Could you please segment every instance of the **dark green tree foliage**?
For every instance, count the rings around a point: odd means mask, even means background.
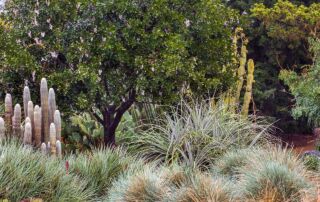
[[[309,122],[315,126],[319,126],[320,122],[320,89],[319,85],[320,79],[320,39],[316,39],[314,40],[310,40],[311,48],[311,52],[314,53],[314,62],[312,66],[309,66],[300,74],[295,73],[297,72],[285,70],[281,71],[280,78],[285,81],[285,82],[289,87],[291,91],[295,98],[296,104],[293,110],[293,114],[295,118],[305,117],[308,118]]]
[[[53,1],[13,0],[6,3],[4,16],[12,25],[12,35],[18,39],[21,46],[28,51],[36,62],[29,74],[34,71],[37,79],[44,74],[50,80],[59,93],[64,106],[69,105],[73,109],[83,109],[93,114],[104,127],[104,143],[109,144],[115,144],[115,131],[124,113],[134,102],[151,100],[154,102],[171,103],[177,100],[182,89],[188,88],[197,95],[209,92],[213,89],[226,89],[233,80],[231,70],[222,68],[231,60],[231,39],[232,25],[235,21],[235,14],[218,1],[194,0],[176,0],[172,1],[162,0],[153,1],[149,0],[86,1],[82,0]],[[5,71],[12,72],[20,66],[9,64],[12,68]],[[97,111],[101,112],[102,116],[97,115]]]

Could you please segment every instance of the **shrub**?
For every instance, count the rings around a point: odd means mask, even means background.
[[[18,201],[32,197],[41,198],[45,201],[94,201],[94,193],[92,189],[88,189],[86,185],[86,181],[80,179],[76,176],[72,174],[66,175],[66,171],[59,160],[51,158],[34,151],[30,148],[22,146],[17,143],[4,143],[0,150],[0,197],[14,201]]]
[[[318,171],[319,169],[320,162],[319,157],[310,155],[306,156],[304,158],[304,163],[307,169],[310,170],[314,171]]]
[[[201,103],[189,104],[182,102],[180,107],[174,109],[170,115],[166,115],[163,119],[159,120],[160,124],[154,125],[148,125],[149,129],[136,134],[131,137],[129,142],[126,144],[131,152],[139,154],[150,160],[160,160],[161,162],[170,163],[178,161],[183,162],[192,167],[208,168],[212,161],[223,154],[230,149],[243,148],[254,145],[259,145],[268,142],[269,138],[269,128],[260,121],[254,123],[251,118],[245,119],[239,115],[230,113],[223,105],[218,105],[214,108],[208,103]]]
[[[88,187],[95,188],[96,192],[100,197],[106,194],[111,185],[112,182],[118,178],[118,176],[128,169],[130,165],[134,163],[135,167],[142,166],[142,161],[134,158],[127,155],[125,151],[120,148],[113,149],[108,148],[104,149],[95,150],[91,153],[86,153],[80,154],[76,157],[69,157],[70,172],[80,176],[81,179],[85,179],[88,183]]]

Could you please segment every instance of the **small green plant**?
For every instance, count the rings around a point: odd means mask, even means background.
[[[314,156],[310,155],[306,156],[304,158],[304,163],[307,169],[315,171],[318,171],[319,170],[320,162],[319,157]]]

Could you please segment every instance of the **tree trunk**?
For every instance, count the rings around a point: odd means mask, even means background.
[[[109,126],[104,126],[104,140],[105,146],[114,147],[116,145],[115,142],[115,130],[113,129]]]

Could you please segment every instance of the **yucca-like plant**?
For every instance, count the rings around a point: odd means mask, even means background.
[[[249,118],[244,120],[240,115],[231,113],[221,104],[217,104],[214,109],[209,103],[202,102],[202,103],[189,104],[183,101],[179,108],[175,109],[170,115],[166,115],[164,119],[160,120],[160,124],[154,125],[147,125],[148,130],[132,135],[126,144],[130,151],[141,155],[150,160],[160,160],[166,163],[170,163],[178,161],[183,162],[192,167],[198,167],[205,168],[209,166],[215,159],[231,149],[244,148],[269,142],[269,129],[267,125],[259,121],[254,122]]]
[[[80,176],[80,178],[85,179],[89,182],[88,186],[94,187],[99,196],[106,195],[113,181],[115,180],[129,168],[131,164],[135,164],[135,166],[141,166],[143,165],[142,161],[134,158],[127,155],[125,151],[120,148],[111,149],[107,148],[105,149],[101,149],[95,150],[91,153],[84,153],[80,154],[76,157],[69,157],[70,172]]]
[[[94,201],[94,190],[88,188],[86,181],[71,173],[67,175],[64,167],[64,163],[55,158],[50,158],[38,152],[33,151],[30,147],[26,147],[15,141],[2,144],[0,150],[0,199],[8,199],[11,201],[20,201],[24,199],[35,198],[40,198],[46,201]]]

